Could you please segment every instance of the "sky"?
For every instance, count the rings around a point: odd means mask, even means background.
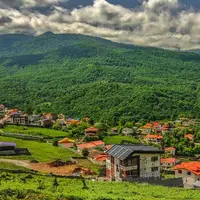
[[[38,35],[48,31],[56,33],[76,33],[83,34],[105,38],[113,41],[133,44],[143,46],[151,46],[165,48],[175,48],[179,47],[183,50],[200,48],[200,0],[106,0],[21,0],[0,0],[0,34],[17,33],[22,33]]]

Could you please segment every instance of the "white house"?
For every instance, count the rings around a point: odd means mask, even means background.
[[[178,177],[182,177],[183,179],[184,188],[194,188],[194,183],[198,181],[200,181],[200,162],[194,161],[196,162],[184,162],[179,165],[176,165],[174,168],[175,172],[175,176]]]

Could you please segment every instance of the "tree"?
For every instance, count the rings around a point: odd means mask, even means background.
[[[58,147],[58,140],[56,139],[54,139],[52,145]]]
[[[82,155],[85,157],[86,157],[90,154],[89,153],[88,149],[84,148],[82,151]]]

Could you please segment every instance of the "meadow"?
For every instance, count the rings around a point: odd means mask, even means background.
[[[0,199],[8,199],[12,200],[19,199],[26,199],[49,200],[196,200],[200,199],[200,192],[193,190],[187,190],[179,188],[170,188],[145,184],[140,184],[124,182],[114,182],[96,181],[88,180],[84,181],[80,179],[57,178],[55,183],[55,178],[46,176],[21,174],[0,173],[0,185],[1,183],[0,192]]]
[[[67,137],[69,133],[63,131],[51,129],[45,128],[32,127],[28,127],[12,125],[8,125],[3,128],[3,130],[4,132],[13,133],[28,134],[38,136],[48,136],[53,138],[55,137],[57,138],[62,137],[60,138],[64,137]]]
[[[136,138],[125,136],[118,135],[116,136],[108,136],[104,138],[104,142],[107,144],[120,144],[124,141],[127,141],[133,143],[142,143]]]

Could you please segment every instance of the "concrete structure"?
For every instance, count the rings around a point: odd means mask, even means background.
[[[126,180],[130,181],[136,179],[159,179],[160,177],[160,169],[161,171],[160,160],[161,154],[165,152],[164,151],[157,148],[154,148],[150,146],[132,144],[129,144],[125,145],[114,145],[111,149],[106,152],[109,156],[109,157],[106,162],[106,178],[109,180],[116,180],[121,181]]]
[[[174,167],[175,173],[175,177],[179,178],[180,176],[183,180],[184,188],[194,188],[194,184],[196,181],[200,181],[200,162],[184,162],[179,165],[177,165]]]

